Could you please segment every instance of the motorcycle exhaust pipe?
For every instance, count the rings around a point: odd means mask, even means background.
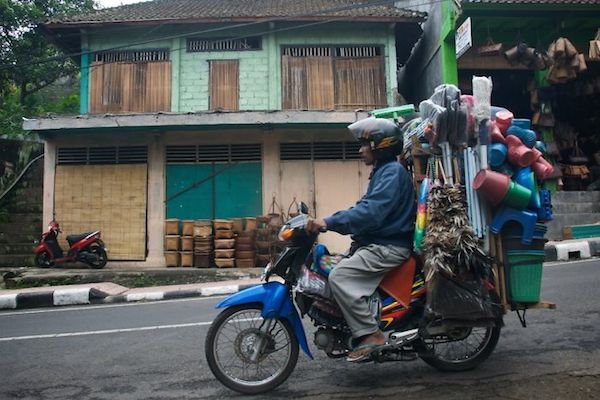
[[[390,345],[396,347],[398,346],[414,340],[418,338],[419,334],[419,329],[406,330],[408,331],[396,332],[392,333],[389,338],[390,340]]]

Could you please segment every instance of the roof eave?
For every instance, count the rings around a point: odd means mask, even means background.
[[[50,22],[39,24],[49,31],[54,29],[71,28],[107,27],[117,25],[142,25],[165,24],[216,23],[243,22],[291,22],[312,21],[353,22],[388,22],[421,23],[427,21],[427,16],[419,13],[421,15],[411,16],[358,16],[354,17],[342,16],[328,16],[292,18],[281,16],[282,20],[275,17],[240,17],[218,18],[194,18],[184,19],[172,18],[118,21],[91,21],[59,22]]]
[[[42,134],[46,132],[60,133],[77,132],[85,133],[100,129],[123,130],[135,128],[160,129],[187,128],[195,127],[216,128],[243,126],[270,126],[321,125],[344,126],[352,123],[367,116],[367,112],[362,110],[355,111],[248,111],[224,112],[172,113],[114,114],[67,116],[48,117],[35,119],[26,119],[23,123],[23,129],[36,132]]]

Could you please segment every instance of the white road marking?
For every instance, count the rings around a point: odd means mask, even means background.
[[[47,313],[53,312],[76,311],[88,311],[100,309],[121,307],[144,306],[170,302],[177,302],[200,301],[221,299],[228,296],[212,296],[210,297],[198,297],[192,298],[170,299],[152,302],[130,303],[120,303],[101,305],[86,305],[79,307],[59,307],[22,311],[14,311],[0,312],[0,317],[7,316]]]
[[[202,322],[181,324],[150,326],[134,328],[117,329],[93,331],[60,333],[11,337],[0,338],[0,342],[24,340],[58,338],[69,337],[95,335],[121,333],[167,329],[185,328],[190,327],[211,325],[212,321],[208,322]]]

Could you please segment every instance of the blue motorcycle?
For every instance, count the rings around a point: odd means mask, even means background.
[[[300,347],[308,357],[312,358],[300,317],[292,299],[292,292],[296,289],[295,302],[302,315],[308,315],[317,327],[313,343],[331,358],[344,358],[353,347],[352,336],[335,301],[325,293],[328,289],[326,277],[316,277],[312,282],[325,292],[301,292],[302,282],[307,273],[305,266],[319,233],[309,233],[304,229],[309,219],[306,205],[302,202],[298,215],[288,220],[279,232],[279,239],[288,243],[277,259],[266,266],[263,275],[264,284],[250,288],[230,296],[217,304],[216,308],[224,308],[211,325],[206,338],[205,353],[209,367],[217,379],[230,389],[246,394],[262,393],[273,389],[285,381],[296,367]],[[425,316],[426,289],[422,275],[411,256],[412,264],[405,264],[389,272],[370,302],[374,316],[379,319],[381,329],[388,334],[388,343],[374,355],[372,361],[410,361],[419,357],[431,366],[444,371],[462,371],[474,368],[489,356],[497,344],[502,323],[500,318],[484,316],[458,325],[428,320]],[[401,272],[406,275],[407,268],[411,268],[403,285],[393,275]],[[405,302],[402,295],[395,292],[399,286],[405,286]],[[275,275],[283,279],[283,283],[268,280]],[[384,283],[389,275],[392,283],[387,291]]]

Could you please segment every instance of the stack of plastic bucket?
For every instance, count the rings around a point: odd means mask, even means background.
[[[508,300],[511,302],[522,303],[536,303],[540,301],[541,286],[544,256],[544,245],[546,241],[544,238],[547,228],[544,224],[536,224],[536,227],[531,245],[525,245],[521,243],[522,229],[520,225],[513,223],[509,223],[502,230],[502,238],[505,251],[505,267]]]

